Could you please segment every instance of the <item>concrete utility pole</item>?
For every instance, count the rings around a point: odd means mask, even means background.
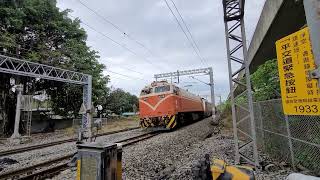
[[[23,85],[21,84],[17,85],[15,85],[14,88],[15,88],[17,92],[17,96],[16,111],[15,117],[14,132],[11,137],[11,138],[15,139],[20,137],[21,135],[19,133],[20,118],[21,112],[21,101],[22,97]]]
[[[223,104],[222,103],[222,95],[218,94],[216,94],[216,97],[219,97],[219,105]]]
[[[83,115],[82,113],[82,128],[80,131],[81,135],[79,135],[79,141],[82,141],[81,137],[84,135],[88,138],[91,143],[92,139],[92,114],[93,110],[92,101],[92,77],[91,75],[87,75],[87,79],[86,83],[83,87],[83,102],[85,109],[86,107],[86,111]],[[86,130],[86,133],[82,132]]]
[[[216,111],[215,106],[215,99],[214,88],[213,75],[213,71],[211,66],[209,69],[210,84],[208,85],[210,85],[211,95],[211,102],[213,106],[212,107],[212,115],[213,119],[215,119],[215,115]]]
[[[180,83],[180,79],[179,70],[177,70],[177,72],[178,84]]]

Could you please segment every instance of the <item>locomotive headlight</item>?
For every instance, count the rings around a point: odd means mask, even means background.
[[[164,98],[165,97],[164,93],[163,95],[159,95],[159,98]]]

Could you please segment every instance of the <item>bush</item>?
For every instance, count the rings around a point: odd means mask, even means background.
[[[280,98],[280,85],[278,72],[277,61],[276,59],[272,59],[274,60],[269,60],[267,61],[263,64],[259,66],[258,70],[251,75],[252,86],[254,91],[253,94],[255,100],[258,101]]]

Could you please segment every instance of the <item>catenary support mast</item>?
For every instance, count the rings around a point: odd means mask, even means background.
[[[91,119],[92,89],[92,76],[90,75],[72,71],[67,70],[55,67],[37,63],[32,62],[16,58],[0,55],[0,73],[4,73],[17,75],[44,79],[81,85],[83,86],[83,103],[86,109],[86,113],[83,113],[82,121],[82,125],[80,131],[81,135],[79,140],[82,141],[83,133],[87,131],[86,136],[91,140],[92,133],[91,131],[92,117]],[[14,134],[18,134],[16,131]]]
[[[232,109],[233,130],[235,143],[235,159],[236,163],[240,163],[240,159],[259,167],[258,150],[257,152],[256,136],[254,116],[252,95],[250,79],[249,64],[247,60],[247,51],[244,18],[244,8],[245,0],[222,0],[224,11],[225,32],[226,38],[229,78],[230,94]],[[247,103],[243,104],[236,104],[236,97],[244,95],[247,99]],[[248,132],[238,127],[244,124],[250,126]],[[245,143],[239,141],[239,133],[246,138]],[[239,110],[247,112],[244,117],[237,114]],[[245,88],[245,92],[236,92],[241,86]],[[245,78],[245,81],[242,81],[241,77]],[[238,64],[235,67],[234,63]]]
[[[208,67],[208,68],[195,69],[191,70],[187,70],[172,72],[159,74],[155,74],[154,77],[156,80],[156,81],[160,79],[161,78],[171,78],[175,77],[179,78],[180,76],[193,75],[200,74],[209,75],[210,81],[210,83],[205,83],[210,86],[211,97],[211,101],[213,105],[212,114],[213,112],[213,118],[215,118],[216,106],[215,108],[214,86],[213,75],[213,71],[212,67]]]

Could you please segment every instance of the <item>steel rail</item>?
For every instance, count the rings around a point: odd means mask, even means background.
[[[9,150],[5,151],[0,151],[0,157],[4,156],[11,155],[19,153],[21,153],[32,150],[36,150],[48,147],[62,144],[70,142],[75,142],[79,139],[75,138],[71,138],[71,139],[62,140],[48,143],[35,145],[19,148]],[[136,127],[132,128],[124,129],[121,130],[109,132],[98,134],[97,137],[99,137],[114,134],[122,132],[129,131],[140,128],[141,127]]]
[[[0,179],[24,179],[27,177],[31,177],[32,175],[36,175],[36,173],[33,173],[36,169],[43,168],[46,166],[50,166],[54,164],[57,164],[72,158],[74,155],[74,153],[70,154],[68,154],[64,156],[46,161],[41,163],[36,164],[31,166],[18,169],[17,170],[9,171],[5,173],[0,175]],[[22,175],[23,175],[26,174],[25,176],[21,177],[19,176]],[[66,165],[69,163],[65,163]],[[37,176],[32,176],[35,177]]]
[[[64,156],[54,159],[43,162],[38,164],[7,172],[3,174],[0,174],[0,179],[8,179],[8,178],[20,180],[33,179],[42,179],[49,178],[70,167],[68,165],[70,159],[75,155],[75,153],[71,153]],[[150,138],[160,134],[160,133],[149,132],[144,134],[132,137],[117,141],[114,143],[122,143],[122,147],[125,147]],[[37,172],[37,169],[41,169],[39,170]],[[58,164],[59,165],[54,165],[54,164]],[[47,167],[49,168],[44,168]]]

